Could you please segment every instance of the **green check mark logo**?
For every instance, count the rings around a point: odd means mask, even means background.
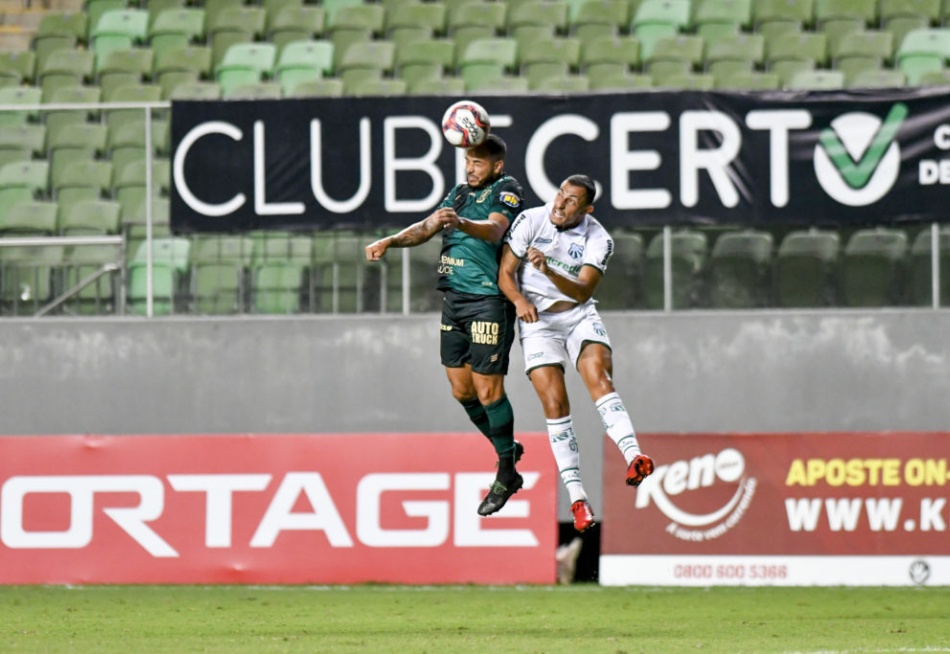
[[[820,135],[819,140],[825,151],[845,182],[853,189],[860,189],[867,185],[878,165],[889,148],[908,113],[907,105],[897,102],[890,110],[870,144],[856,162],[850,155],[835,130],[831,127],[825,128]]]

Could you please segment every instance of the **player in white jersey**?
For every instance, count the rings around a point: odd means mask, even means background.
[[[575,528],[582,532],[594,525],[594,515],[581,479],[579,463],[579,450],[573,426],[565,381],[565,370],[568,363],[577,369],[599,413],[608,436],[617,444],[627,463],[626,484],[637,487],[654,470],[653,460],[641,452],[631,420],[612,383],[612,357],[609,337],[595,306],[593,294],[604,274],[613,250],[613,241],[601,224],[591,215],[596,188],[592,180],[584,175],[573,175],[565,179],[552,203],[524,211],[514,221],[506,237],[499,274],[499,287],[515,306],[526,370],[543,407],[551,446],[563,481],[570,497]]]

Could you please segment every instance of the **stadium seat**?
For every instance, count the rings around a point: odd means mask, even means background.
[[[741,71],[715,79],[715,89],[747,91],[779,90],[782,86],[782,82],[780,76],[774,72]]]
[[[837,279],[840,250],[840,240],[838,234],[829,230],[810,229],[792,231],[782,239],[774,264],[775,299],[779,308],[800,308],[834,306],[837,301]]]
[[[737,72],[751,72],[764,65],[765,57],[765,38],[760,34],[740,34],[735,36],[722,38],[714,42],[706,44],[704,59],[705,71],[717,79],[728,76]]]
[[[903,304],[901,295],[904,279],[908,245],[907,234],[902,230],[879,227],[859,230],[848,239],[841,265],[841,283],[842,301],[845,306],[877,307]]]
[[[588,77],[590,81],[591,90],[612,91],[624,92],[637,91],[653,88],[653,80],[649,75],[637,74],[613,74],[599,75],[595,73],[588,73]]]
[[[120,207],[118,203],[108,199],[100,198],[74,201],[61,208],[59,215],[59,232],[66,236],[97,235],[108,235],[120,233]]]
[[[76,246],[66,248],[63,264],[63,292],[76,291],[64,302],[63,313],[77,315],[96,315],[111,314],[115,312],[115,301],[117,296],[118,276],[115,272],[103,272],[103,267],[115,264],[121,265],[121,246],[112,245]],[[76,288],[85,281],[83,288]],[[89,283],[90,278],[94,279]]]
[[[833,90],[845,88],[845,76],[842,71],[834,70],[805,70],[794,73],[790,80],[785,84],[785,88],[796,90]]]
[[[146,84],[140,84],[133,86],[123,86],[113,90],[111,96],[103,99],[109,102],[121,103],[125,102],[134,103],[151,103],[158,102],[161,98],[161,89],[158,85]],[[142,108],[132,109],[109,109],[103,111],[105,123],[109,129],[117,129],[119,125],[125,122],[135,122],[144,121],[146,109]],[[156,110],[150,110],[154,119]]]
[[[599,40],[584,44],[581,50],[579,62],[580,70],[586,74],[592,79],[609,75],[622,75],[638,71],[640,64],[640,42],[631,36]]]
[[[710,255],[709,264],[709,304],[715,308],[752,308],[769,306],[770,302],[773,237],[769,232],[748,229],[722,234],[717,238]]]
[[[684,229],[670,232],[670,243],[672,270],[672,309],[682,309],[700,306],[702,301],[703,282],[708,256],[708,241],[706,235],[694,230]],[[645,306],[650,309],[664,309],[664,234],[659,232],[650,240],[644,259],[644,276],[643,287]]]
[[[50,97],[54,89],[63,86],[75,86],[87,83],[93,80],[95,57],[93,53],[88,51],[63,49],[52,52],[37,71],[38,83],[42,89],[44,99]]]
[[[165,11],[182,9],[186,7],[187,0],[149,0],[142,4],[142,8],[147,9],[149,16],[148,24],[150,28],[155,23],[159,15]]]
[[[339,8],[334,15],[328,17],[326,32],[334,47],[337,66],[353,43],[370,41],[383,35],[385,26],[385,10],[382,5],[374,4],[364,4],[366,5],[344,6]]]
[[[298,41],[310,41],[322,39],[325,28],[326,16],[323,6],[304,5],[296,6],[290,5],[282,8],[268,24],[268,40],[277,46],[279,54],[290,43]]]
[[[590,80],[586,75],[580,74],[564,74],[562,75],[553,75],[539,79],[533,82],[529,79],[529,90],[538,93],[579,94],[584,94],[590,90]]]
[[[174,313],[184,300],[182,288],[187,278],[191,242],[188,238],[172,236],[152,239],[153,273],[153,313],[158,316]],[[144,315],[147,309],[147,242],[143,241],[136,249],[128,265],[128,307],[133,314]]]
[[[211,49],[206,46],[185,46],[156,52],[152,80],[161,87],[163,99],[169,99],[174,89],[180,84],[200,82],[211,76],[211,64],[212,56]]]
[[[377,79],[370,78],[366,79],[356,79],[352,83],[348,84],[344,81],[344,95],[351,96],[401,96],[407,93],[408,85],[404,80],[388,78],[384,79]]]
[[[90,48],[95,53],[97,61],[102,61],[108,53],[114,50],[122,50],[142,45],[147,40],[149,20],[148,10],[142,9],[125,8],[107,11],[101,15],[97,22],[91,26],[90,35]]]
[[[629,4],[623,0],[588,0],[579,5],[573,16],[569,16],[569,34],[584,43],[588,43],[602,39],[615,37],[627,31],[631,17]]]
[[[941,0],[879,0],[879,16],[882,23],[897,17],[920,17],[926,19],[930,25],[938,25],[941,15]]]
[[[562,0],[530,0],[510,7],[507,16],[507,35],[513,37],[523,46],[539,38],[551,37],[566,34],[568,27],[568,4]]]
[[[227,97],[234,88],[242,84],[250,84],[268,80],[273,77],[276,60],[276,45],[269,43],[237,43],[229,47],[222,60],[215,68],[215,75],[217,82],[221,85],[223,97]]]
[[[692,22],[698,34],[706,40],[714,32],[719,34],[730,33],[750,32],[752,28],[752,0],[702,0],[694,3],[694,8]]]
[[[99,124],[84,123],[67,125],[61,129],[49,131],[47,135],[51,182],[65,169],[72,166],[75,162],[91,160],[104,153],[107,140],[107,126]]]
[[[192,308],[197,314],[230,314],[244,312],[245,278],[252,262],[254,241],[250,236],[226,235],[200,238],[193,243],[191,254],[192,258],[190,279]]]
[[[788,32],[774,36],[766,41],[766,65],[771,70],[776,70],[778,63],[791,60],[796,61],[804,60],[812,62],[812,67],[826,67],[828,61],[827,38],[824,34],[813,32]]]
[[[362,81],[378,79],[385,75],[391,75],[395,64],[395,44],[390,41],[381,40],[353,43],[338,61],[336,69],[337,76],[343,81],[345,89],[348,85],[357,84]]]
[[[85,43],[89,28],[87,14],[80,11],[68,11],[48,10],[43,12],[34,35],[34,43],[46,37],[52,36],[57,37],[65,36],[72,37],[76,42]]]
[[[909,292],[911,304],[919,306],[931,306],[933,302],[933,235],[929,227],[923,230],[914,238],[909,255]],[[950,229],[942,226],[938,233],[937,241],[939,249],[938,256],[940,294],[938,299],[941,307],[950,307]]]
[[[3,85],[19,88],[22,83],[33,84],[35,79],[36,63],[36,52],[29,50],[14,50],[10,51],[0,51],[0,77],[16,82]]]
[[[75,37],[67,35],[52,35],[34,41],[33,46],[33,50],[35,53],[35,69],[37,73],[41,70],[52,53],[63,49],[73,51],[78,50],[78,41]]]
[[[685,31],[691,26],[691,0],[642,0],[631,19],[630,24],[630,32],[636,32],[645,25],[666,25],[674,27],[678,31]]]
[[[446,39],[435,39],[401,44],[397,46],[395,57],[395,73],[397,77],[404,80],[411,89],[418,81],[440,79],[450,71],[454,69],[455,55],[455,46],[454,41]]]
[[[441,78],[423,79],[419,79],[408,84],[407,93],[411,95],[434,95],[457,96],[466,91],[464,80],[453,77],[439,77]]]
[[[254,100],[279,99],[283,97],[283,90],[281,86],[278,82],[272,82],[263,81],[259,82],[251,82],[237,85],[230,89],[222,89],[222,99],[233,100]]]
[[[399,4],[386,12],[384,26],[386,38],[395,43],[400,43],[414,39],[425,33],[429,39],[445,34],[447,14],[445,5],[437,2],[410,2],[412,3]]]
[[[457,56],[464,53],[472,41],[503,36],[506,24],[507,6],[504,2],[483,2],[479,0],[460,3],[449,10],[447,18],[447,36],[455,40]]]
[[[328,20],[332,20],[340,10],[350,6],[361,5],[363,4],[364,0],[323,0],[322,5],[326,11]]]
[[[882,24],[881,28],[889,32],[893,35],[893,42],[896,50],[899,49],[906,35],[915,30],[926,29],[930,26],[926,18],[913,16],[909,17],[899,16],[893,18]]]
[[[44,104],[84,104],[93,105],[101,101],[101,91],[97,86],[74,85],[54,87],[48,96],[44,97]],[[100,113],[97,107],[92,106],[86,111],[74,109],[50,109],[43,112],[42,118],[49,131],[54,132],[69,124],[78,124],[99,121]]]
[[[338,79],[316,79],[312,80],[304,80],[297,83],[286,97],[304,98],[305,97],[342,97],[344,90],[342,81]]]
[[[875,69],[871,70],[867,70],[857,73],[851,80],[847,82],[847,87],[856,89],[865,88],[900,88],[906,86],[906,77],[904,73],[898,70],[884,69]]]
[[[60,217],[68,215],[72,204],[81,200],[95,200],[105,197],[112,185],[112,162],[103,160],[73,161],[69,166],[62,168],[58,172],[54,169],[50,176],[50,185],[53,199],[60,205]],[[64,225],[60,225],[63,232]]]
[[[654,85],[658,88],[663,88],[681,90],[687,90],[704,91],[713,90],[716,85],[716,80],[713,75],[706,73],[680,72],[674,72],[658,79],[654,79]]]
[[[28,189],[36,199],[48,199],[50,194],[49,175],[49,163],[45,160],[32,160],[3,164],[0,168],[0,189],[6,188],[17,187]]]
[[[333,48],[331,43],[321,40],[305,40],[288,43],[278,55],[278,60],[274,68],[275,77],[280,83],[285,96],[289,95],[300,80],[315,79],[331,75],[333,71]]]
[[[941,70],[927,71],[921,75],[918,81],[918,85],[925,86],[937,86],[950,85],[950,69],[939,69]]]
[[[115,89],[121,86],[138,84],[150,77],[154,66],[154,52],[148,47],[136,47],[120,50],[114,50],[98,61],[95,73],[97,84],[102,90],[102,98],[110,98]]]
[[[898,48],[895,56],[896,60],[896,67],[906,74],[909,85],[917,85],[924,73],[931,71],[938,71],[944,68],[947,60],[950,59],[950,28],[935,28],[924,30],[914,30],[908,33]]]
[[[237,44],[254,43],[255,39],[251,32],[242,30],[223,30],[217,32],[213,35],[208,36],[212,54],[212,68],[216,69],[218,65],[222,62],[227,51],[231,46]]]
[[[893,35],[886,31],[874,31],[853,32],[843,35],[837,43],[829,46],[833,66],[840,69],[844,61],[850,58],[870,59],[875,61],[880,65],[890,64],[893,56]]]
[[[215,100],[221,98],[221,86],[215,82],[207,82],[197,81],[195,82],[183,82],[173,87],[169,92],[165,99],[176,100]]]
[[[812,26],[814,13],[813,0],[753,0],[753,24],[756,32],[765,34],[766,30],[762,28],[765,23],[778,22],[797,26],[799,30],[803,28]]]
[[[816,0],[814,8],[815,23],[819,28],[827,22],[837,20],[861,20],[866,28],[872,28],[878,26],[878,0]]]
[[[210,25],[216,21],[221,12],[235,8],[239,9],[246,4],[243,0],[202,0],[201,5],[205,13],[205,21],[206,25]]]
[[[12,192],[14,202],[0,211],[0,236],[53,236],[57,230],[57,220],[58,206],[55,202],[38,200],[28,200],[28,195],[20,191]]]
[[[289,314],[301,312],[301,298],[304,288],[306,267],[299,263],[293,262],[271,261],[257,264],[252,273],[252,308],[255,313],[268,314]]]
[[[64,246],[46,245],[9,248],[0,248],[0,297],[5,313],[15,315],[28,315],[34,313],[53,296],[54,272],[62,266],[64,255]]]
[[[236,5],[222,8],[218,13],[210,15],[206,14],[205,30],[210,40],[220,33],[233,31],[250,33],[254,39],[263,39],[266,33],[266,11],[261,7],[253,5]]]
[[[162,53],[187,47],[205,41],[205,9],[197,7],[184,7],[176,9],[163,11],[150,25],[148,33],[148,40],[150,47],[156,52],[156,60],[161,59]]]
[[[106,13],[110,11],[119,11],[129,8],[131,3],[127,0],[86,0],[84,4],[87,15],[87,33],[85,41],[86,44],[91,43],[91,34],[98,24],[100,18]]]
[[[0,104],[7,105],[39,105],[42,98],[42,90],[36,87],[22,86],[0,88]],[[0,112],[0,126],[9,126],[23,125],[30,121],[38,121],[40,115],[38,111],[34,110],[17,111],[12,109],[11,111]]]
[[[468,89],[474,83],[502,77],[507,73],[515,71],[517,66],[517,43],[513,38],[501,37],[486,39],[477,39],[468,44],[464,52],[457,52],[458,59],[457,64],[459,76],[463,78]]]
[[[535,41],[529,48],[518,55],[518,65],[520,69],[520,75],[527,77],[530,89],[538,88],[543,79],[552,77],[561,78],[577,70],[579,64],[581,45],[580,39],[563,37],[546,39]]]
[[[12,160],[28,160],[33,158],[46,157],[46,139],[47,127],[42,124],[21,124],[19,125],[0,125],[0,156],[5,156]],[[16,153],[18,156],[11,156],[3,153]]]
[[[643,237],[637,233],[624,230],[614,230],[612,236],[614,244],[614,252],[609,262],[606,273],[595,291],[598,309],[611,310],[628,310],[636,308],[640,303],[642,292],[641,285],[642,281],[644,249]]]

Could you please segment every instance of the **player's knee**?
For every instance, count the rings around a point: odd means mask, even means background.
[[[565,417],[570,414],[570,408],[569,403],[566,398],[554,396],[550,396],[540,398],[546,419],[555,419]]]

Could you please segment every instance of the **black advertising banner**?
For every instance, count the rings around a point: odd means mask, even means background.
[[[595,213],[606,225],[635,227],[673,225],[822,225],[833,226],[946,221],[950,174],[950,104],[945,87],[890,90],[811,92],[654,92],[573,96],[477,96],[492,118],[492,129],[509,143],[507,170],[524,184],[528,207],[550,200],[564,177],[577,172],[592,175],[601,187]],[[391,98],[319,98],[245,101],[175,101],[172,106],[172,228],[177,232],[401,226],[414,222],[431,211],[463,175],[464,151],[450,146],[440,134],[441,113],[456,97],[409,97]]]

